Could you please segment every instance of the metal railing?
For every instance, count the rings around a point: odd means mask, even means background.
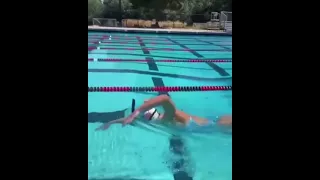
[[[226,31],[232,31],[232,12],[225,11],[221,11],[220,16],[220,26]]]
[[[211,12],[211,21],[214,22],[218,22],[219,21],[218,16],[219,18],[219,13],[217,12]]]
[[[104,18],[93,18],[92,21],[93,25],[98,26],[113,27],[118,27],[119,23],[116,19]]]

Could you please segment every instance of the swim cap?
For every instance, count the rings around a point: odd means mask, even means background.
[[[150,109],[144,113],[144,118],[150,120],[155,120],[159,118],[160,117],[160,113],[158,113],[157,109],[153,108],[151,109]]]

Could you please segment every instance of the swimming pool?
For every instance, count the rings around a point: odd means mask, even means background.
[[[120,124],[112,126],[109,130],[97,132],[93,130],[100,125],[107,112],[120,111],[130,107],[132,99],[136,100],[137,105],[141,104],[144,100],[158,95],[158,92],[135,92],[88,92],[88,179],[110,179],[114,178],[151,180],[155,179],[168,180],[183,180],[187,179],[202,180],[232,180],[232,135],[218,133],[208,136],[192,136],[174,137],[163,133],[153,132],[133,126],[127,126],[123,129]],[[224,36],[177,35],[98,32],[88,32],[88,87],[123,87],[184,86],[232,86],[232,36]],[[216,115],[228,114],[232,113],[232,91],[198,91],[196,92],[168,92],[178,108],[195,115],[205,117]],[[199,61],[187,62],[191,59],[213,60],[210,62],[203,62]],[[183,62],[177,62],[173,60],[180,60]]]

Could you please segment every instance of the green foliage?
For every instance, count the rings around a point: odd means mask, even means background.
[[[90,19],[96,17],[101,17],[102,14],[104,9],[104,5],[102,4],[100,0],[88,0],[88,19]]]
[[[119,0],[108,0],[104,0],[104,3],[106,10],[112,11],[119,10]],[[131,0],[120,0],[121,1],[121,5],[122,11],[126,11],[132,9],[132,5],[130,1]]]
[[[146,19],[169,20],[177,20],[190,21],[191,14],[205,14],[205,19],[210,18],[210,12],[232,11],[232,0],[104,0],[104,4],[101,3],[100,0],[88,0],[88,18],[96,17],[115,18],[127,18]],[[119,2],[121,2],[121,12],[120,9]]]

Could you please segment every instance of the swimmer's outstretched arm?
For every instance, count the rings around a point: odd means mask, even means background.
[[[110,122],[105,123],[97,128],[96,127],[96,131],[99,130],[105,130],[109,128],[112,124],[120,123],[121,124],[124,122],[125,118],[121,118],[119,119],[110,121]]]
[[[138,111],[143,112],[157,106],[163,106],[163,107],[167,114],[168,113],[174,113],[175,111],[175,106],[173,102],[172,101],[169,96],[165,95],[160,95],[156,97],[148,100],[144,102],[145,103],[138,108],[137,109]]]
[[[175,115],[175,113],[176,109],[174,104],[170,98],[166,95],[160,95],[156,97],[148,100],[149,101],[145,101],[145,103],[138,108],[127,118],[126,119],[123,124],[127,124],[132,122],[140,113],[157,106],[163,106],[165,113],[164,111],[164,115],[163,119],[172,119]]]

